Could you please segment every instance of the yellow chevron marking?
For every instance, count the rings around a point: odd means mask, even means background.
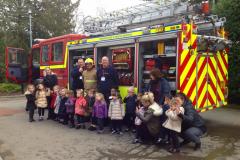
[[[185,79],[186,81],[186,76],[188,73],[190,69],[190,67],[191,67],[194,62],[195,64],[195,56],[191,56],[189,60],[182,73],[180,77],[180,87]]]
[[[224,74],[227,74],[227,70],[226,66],[225,66],[221,56],[222,55],[218,54],[218,58],[224,72]]]
[[[210,95],[208,96],[211,96],[215,104],[216,104],[216,95],[211,86],[212,85],[208,85],[208,92]],[[209,105],[215,105],[210,103],[212,102],[209,101]]]
[[[196,68],[195,68],[192,73],[189,80],[188,81],[186,87],[183,89],[187,91],[185,92],[189,92],[189,90],[192,85],[195,80],[196,82]],[[190,99],[193,100],[195,98],[196,94],[197,93],[193,91],[191,94]],[[194,60],[196,56],[192,56],[193,58]],[[195,63],[196,63],[195,59],[194,62]],[[190,65],[189,68],[191,67]]]
[[[186,49],[182,51],[181,56],[181,62],[180,60],[181,66],[186,57],[188,53],[188,50]]]

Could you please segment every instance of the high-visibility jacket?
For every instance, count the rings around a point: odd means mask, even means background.
[[[83,73],[83,79],[84,85],[84,89],[87,91],[91,89],[92,89],[96,90],[97,88],[97,77],[96,70],[97,69],[93,68],[90,70],[85,70]]]

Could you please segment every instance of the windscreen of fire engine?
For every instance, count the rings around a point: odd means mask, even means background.
[[[48,62],[49,61],[48,54],[48,45],[46,45],[42,47],[42,60],[43,64],[44,62]]]
[[[27,56],[24,52],[24,50],[20,50],[12,48],[9,48],[8,51],[8,63],[11,64],[18,64],[22,66],[22,67],[26,67],[27,65]]]
[[[63,42],[57,42],[59,43],[54,43],[52,46],[52,59],[50,59],[54,62],[59,62],[63,61]]]
[[[40,63],[39,64],[40,60],[40,50],[38,47],[37,49],[33,49],[32,52],[32,64],[35,65],[39,65]]]

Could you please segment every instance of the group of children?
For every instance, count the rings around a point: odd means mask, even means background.
[[[112,133],[122,134],[122,122],[125,116],[125,108],[122,102],[119,92],[115,89],[111,89],[111,95],[109,98],[111,104],[107,104],[102,93],[95,93],[95,91],[91,89],[85,93],[82,89],[76,90],[76,97],[74,96],[74,92],[65,88],[62,88],[57,85],[53,87],[53,92],[46,88],[41,83],[36,86],[36,90],[34,85],[28,85],[25,95],[27,99],[27,103],[26,107],[29,112],[29,122],[34,122],[34,110],[38,108],[39,122],[43,120],[45,109],[49,108],[48,109],[48,119],[52,119],[70,127],[71,128],[75,127],[77,129],[86,129],[86,122],[91,122],[90,128],[88,129],[92,131],[97,129],[98,133],[102,133],[106,123],[106,119],[110,119],[111,123]],[[127,122],[132,123],[127,126],[133,127],[134,122],[135,103],[135,99],[131,100],[133,104],[126,107],[133,107],[126,112]],[[129,89],[129,93],[135,98],[134,89]],[[127,97],[124,99],[132,99]]]
[[[133,130],[131,131],[136,133],[135,143],[140,138],[138,134],[138,127],[143,123],[141,119],[135,115],[136,109],[140,114],[144,115],[147,109],[147,107],[141,104],[142,94],[135,95],[134,91],[134,87],[129,87],[127,97],[122,99],[118,90],[114,89],[111,90],[111,95],[109,98],[109,104],[106,102],[102,93],[97,93],[93,90],[88,90],[86,94],[82,89],[76,90],[76,98],[73,91],[62,88],[57,85],[53,87],[53,92],[45,88],[43,84],[38,84],[35,89],[34,85],[29,84],[25,93],[27,100],[27,108],[29,112],[29,122],[34,122],[34,111],[37,107],[39,116],[39,121],[42,121],[44,116],[44,109],[49,107],[48,118],[68,126],[71,128],[82,129],[86,129],[86,123],[90,122],[89,130],[92,131],[96,130],[99,134],[103,133],[107,119],[110,120],[112,134],[122,134],[122,124],[125,123],[126,127],[125,131]],[[177,105],[174,99],[171,100],[169,97],[166,97],[165,104],[161,106],[163,110],[163,118],[160,118],[163,129],[162,133],[167,133],[168,138],[172,143],[172,150],[178,150],[179,146],[179,143],[177,139],[177,135],[181,130],[181,118],[177,115],[180,113],[185,113],[182,107]]]

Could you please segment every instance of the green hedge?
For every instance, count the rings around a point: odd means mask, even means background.
[[[6,93],[9,94],[10,93],[14,93],[22,91],[21,90],[21,86],[17,84],[9,83],[0,83],[0,93],[4,93],[2,94]]]

